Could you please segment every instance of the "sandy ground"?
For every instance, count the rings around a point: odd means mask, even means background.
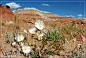
[[[13,29],[12,27],[12,25],[10,25],[9,26],[7,25],[7,26],[3,26],[1,27],[1,24],[0,24],[0,56],[1,56],[1,58],[4,58],[4,56],[6,53],[8,56],[7,56],[9,58],[10,56],[11,58],[25,58],[23,55],[20,54],[18,51],[17,55],[15,53],[13,55],[11,54],[11,56],[9,55],[11,53],[9,52],[10,50],[13,49],[13,51],[16,51],[16,49],[14,48],[13,47],[5,42],[5,39],[2,37],[4,32],[5,33],[5,32],[12,32]],[[69,51],[69,50],[74,49],[75,46],[76,46],[77,43],[79,43],[79,42],[73,43],[73,40],[70,41],[65,43],[65,48],[66,48],[66,51]],[[24,29],[29,30],[29,28],[32,28],[30,27],[32,25],[29,23],[29,24],[22,23],[20,26],[19,32],[20,30],[23,32]],[[27,40],[30,41],[31,43],[34,43],[34,40],[30,38],[30,34],[28,35],[28,39]],[[51,56],[49,58],[63,58],[62,56],[57,56],[57,55]],[[85,40],[85,44],[84,45],[86,45],[86,40]],[[55,29],[57,29],[59,26],[58,26]],[[49,26],[46,27],[49,28]],[[50,29],[53,30],[53,28]],[[65,53],[63,52],[64,55]],[[40,43],[37,43],[40,44]],[[2,34],[1,34],[2,33]],[[86,37],[86,36],[85,37]],[[4,55],[3,55],[4,54]],[[66,54],[67,55],[67,54]],[[16,56],[15,56],[16,55]]]

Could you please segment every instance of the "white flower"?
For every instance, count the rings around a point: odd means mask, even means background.
[[[45,34],[41,33],[40,32],[39,30],[37,33],[37,35],[39,40],[41,40],[43,35]]]
[[[12,44],[13,46],[16,45],[16,42],[13,42]]]
[[[17,42],[23,41],[24,40],[24,36],[23,35],[19,35],[15,37],[15,40],[17,40]]]
[[[25,44],[21,42],[20,45],[21,46],[23,46]]]
[[[24,32],[27,33],[27,32],[24,28]]]
[[[43,30],[41,29],[45,28],[44,22],[39,20],[38,19],[36,23],[35,21],[35,25],[39,30]]]
[[[22,48],[23,52],[25,53],[29,53],[31,50],[30,46],[23,45]]]
[[[32,34],[36,34],[35,30],[36,32],[36,28],[34,27],[30,29],[29,28],[29,32]]]
[[[82,44],[77,44],[80,45]]]
[[[14,24],[14,22],[12,21],[7,22],[10,24]]]

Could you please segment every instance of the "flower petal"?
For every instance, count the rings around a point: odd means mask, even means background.
[[[23,45],[22,48],[23,52],[25,53],[29,53],[31,50],[30,46]]]

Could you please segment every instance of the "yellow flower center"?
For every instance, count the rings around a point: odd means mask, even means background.
[[[39,28],[43,27],[41,25],[41,24],[39,24]]]
[[[40,34],[37,35],[40,36]]]
[[[34,30],[31,32],[34,33]]]
[[[24,48],[25,52],[27,49],[28,48]]]
[[[83,35],[80,36],[83,37]]]
[[[19,39],[20,40],[21,40],[20,36]]]

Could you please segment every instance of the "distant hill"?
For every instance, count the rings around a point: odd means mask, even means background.
[[[53,13],[48,12],[39,10],[33,7],[27,7],[23,9],[14,10],[13,13],[17,15],[17,17],[21,19],[22,20],[24,20],[22,21],[27,23],[30,22],[34,23],[33,20],[38,20],[39,19],[44,21],[47,26],[49,23],[57,23],[59,26],[58,22],[61,23],[66,23],[66,25],[69,23],[73,23],[74,21],[78,24],[85,24],[84,19],[85,21],[85,18],[81,18],[69,17],[62,17]],[[68,22],[68,23],[67,24],[67,22]]]
[[[19,19],[20,19],[20,23],[30,23],[34,24],[35,21],[41,19],[39,20],[43,20],[45,24],[45,25],[49,25],[51,23],[55,23],[59,25],[61,25],[63,22],[65,26],[70,23],[76,22],[74,23],[78,24],[82,26],[85,26],[86,24],[86,19],[85,18],[81,18],[69,17],[62,17],[53,13],[39,10],[33,7],[25,7],[24,9],[20,9],[12,11],[11,11],[9,6],[8,5],[4,5],[0,4],[0,16],[2,16],[2,20],[5,21],[14,21],[14,15],[16,15],[18,20]]]

